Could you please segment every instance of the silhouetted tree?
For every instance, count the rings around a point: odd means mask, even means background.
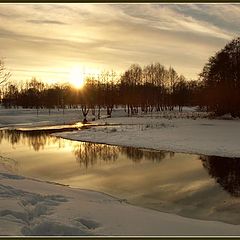
[[[9,79],[11,75],[10,73],[6,68],[3,60],[0,60],[0,85],[4,83]]]
[[[209,109],[210,110],[215,112],[215,114],[220,115],[227,113],[229,113],[233,116],[240,116],[240,38],[238,38],[233,40],[229,43],[222,49],[212,56],[204,67],[200,76],[204,83],[205,87],[204,91],[205,101]]]
[[[138,114],[139,109],[145,113],[156,111],[173,110],[174,106],[179,106],[179,111],[181,111],[183,106],[193,106],[199,104],[205,105],[204,101],[200,101],[202,92],[206,91],[206,86],[195,81],[187,81],[183,76],[179,76],[175,70],[171,67],[167,69],[159,63],[153,63],[142,67],[137,64],[132,64],[120,77],[113,71],[103,71],[97,78],[93,77],[86,77],[84,86],[80,89],[77,89],[68,84],[56,84],[48,85],[37,79],[33,78],[29,81],[19,84],[10,84],[5,85],[1,93],[2,97],[2,102],[5,107],[16,107],[21,106],[25,108],[37,108],[37,114],[40,108],[48,109],[50,115],[52,108],[62,109],[63,113],[65,108],[81,108],[84,120],[82,121],[87,122],[87,116],[91,110],[93,116],[92,121],[100,117],[100,110],[105,108],[108,117],[111,117],[113,108],[119,106],[124,106],[129,115]]]
[[[172,96],[174,105],[178,105],[179,106],[179,110],[181,113],[183,106],[189,105],[189,91],[188,84],[183,76],[180,76],[179,81],[174,83],[173,84],[173,91]]]
[[[16,107],[18,104],[18,89],[16,85],[11,83],[6,86],[6,92],[4,97],[2,101],[2,104],[6,107],[10,108],[12,107]]]
[[[142,68],[137,64],[132,64],[128,70],[124,72],[125,73],[121,76],[120,83],[120,92],[121,98],[123,101],[122,103],[126,105],[127,109],[128,115],[133,114],[137,113],[138,111],[138,107],[140,104],[140,91],[139,93],[141,82],[142,84]]]

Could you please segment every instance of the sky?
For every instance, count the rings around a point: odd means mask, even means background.
[[[45,4],[0,4],[0,57],[4,60],[6,67],[12,72],[11,81],[29,80],[33,77],[50,83],[58,81],[70,81],[73,75],[80,74],[84,76],[90,74],[98,74],[103,70],[114,70],[119,73],[125,70],[133,63],[137,63],[143,66],[150,63],[158,62],[167,67],[172,66],[179,73],[190,79],[196,79],[210,56],[222,48],[232,39],[240,35],[240,4],[159,4],[129,4],[75,4]]]

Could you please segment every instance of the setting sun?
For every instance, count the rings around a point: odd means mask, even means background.
[[[212,237],[240,237],[240,138],[240,1],[212,1],[135,1],[132,5],[127,1],[18,1],[1,1],[0,8],[0,202],[0,235],[4,237],[46,236],[105,237],[151,236],[162,238],[175,236]]]
[[[72,69],[71,70],[69,76],[69,81],[74,87],[79,88],[83,87],[84,83],[84,76],[82,71],[78,68],[74,68]]]

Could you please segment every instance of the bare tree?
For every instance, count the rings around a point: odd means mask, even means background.
[[[0,60],[0,85],[4,83],[8,80],[11,75],[9,71],[8,72],[6,68],[3,60]]]

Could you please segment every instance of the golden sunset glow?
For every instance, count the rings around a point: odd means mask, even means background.
[[[179,74],[183,74],[185,77],[194,79],[198,78],[199,71],[207,60],[210,54],[218,50],[239,33],[239,21],[240,4],[141,4],[73,4],[61,3],[59,4],[0,4],[0,11],[5,14],[0,14],[0,36],[1,50],[0,57],[5,57],[5,62],[12,74],[11,80],[22,81],[35,77],[49,83],[56,82],[64,82],[68,81],[78,88],[83,86],[83,80],[87,75],[87,69],[93,69],[122,72],[135,62],[143,66],[151,62],[161,62],[165,67],[173,66]],[[77,64],[81,65],[79,69],[74,69]]]
[[[69,79],[70,84],[77,88],[82,88],[84,84],[84,77],[83,73],[80,68],[76,67],[70,70]]]

